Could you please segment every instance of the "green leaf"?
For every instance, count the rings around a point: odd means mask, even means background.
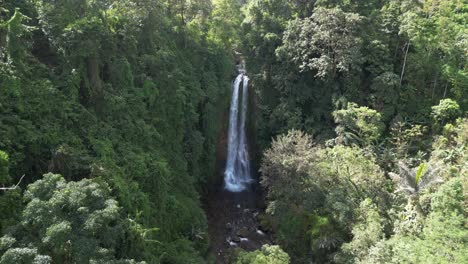
[[[426,163],[421,163],[418,168],[416,172],[415,181],[416,179],[416,184],[419,184],[419,182],[421,178],[425,173],[427,168]]]

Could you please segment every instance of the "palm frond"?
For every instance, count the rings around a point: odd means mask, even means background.
[[[433,185],[438,184],[444,182],[438,175],[440,170],[440,166],[430,166],[425,163],[420,164],[417,168],[412,169],[405,163],[400,161],[398,164],[400,174],[393,173],[389,173],[389,175],[393,181],[397,184],[396,193],[403,192],[409,195],[416,195],[427,188]]]
[[[433,167],[428,167],[426,171],[421,177],[421,179],[418,185],[420,190],[421,191],[425,189],[434,185],[443,183],[443,180],[439,175],[441,168],[440,166],[431,166]]]
[[[422,176],[426,173],[426,169],[427,169],[426,163],[421,163],[418,167],[415,174],[415,181],[416,185],[418,185]]]

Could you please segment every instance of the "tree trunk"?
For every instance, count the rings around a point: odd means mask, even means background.
[[[434,80],[432,92],[431,99],[433,99],[435,95],[435,91],[437,86],[437,79],[438,81],[437,74]]]
[[[87,59],[87,63],[88,77],[92,91],[91,93],[93,98],[94,97],[100,95],[102,92],[102,85],[100,76],[99,61],[97,56],[96,55],[92,55]]]
[[[443,97],[445,100],[447,91],[448,86],[448,82],[447,81],[444,91]]]
[[[401,87],[402,83],[405,71],[407,59],[408,52],[410,47],[410,43],[409,40],[406,46],[407,47],[406,50],[404,60],[403,66],[400,79],[400,85]]]

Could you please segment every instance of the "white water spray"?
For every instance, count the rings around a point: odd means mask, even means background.
[[[248,101],[248,88],[249,78],[245,75],[245,71],[242,66],[239,70],[240,73],[235,80],[233,84],[230,112],[228,138],[228,151],[226,167],[224,175],[225,177],[225,187],[228,191],[235,192],[241,192],[247,189],[249,183],[252,182],[249,156],[248,149],[248,144],[246,136],[246,120]],[[239,100],[239,96],[241,85],[242,83],[242,101]],[[239,107],[241,111],[239,118]]]

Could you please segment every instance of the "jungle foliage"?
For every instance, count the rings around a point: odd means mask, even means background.
[[[268,208],[261,224],[274,231],[278,243],[289,254],[292,263],[370,263],[446,263],[467,261],[466,203],[467,161],[466,118],[468,91],[467,50],[467,31],[468,15],[466,2],[457,0],[441,1],[352,1],[330,0],[305,1],[251,0],[244,8],[242,48],[247,58],[252,83],[257,93],[258,110],[256,119],[259,132],[258,141],[264,152],[261,168],[261,183],[267,194]]]
[[[220,11],[214,12],[211,1],[132,1],[83,0],[73,1],[25,1],[7,0],[0,3],[0,150],[0,185],[8,187],[16,184],[22,175],[26,175],[20,187],[26,190],[23,196],[20,188],[0,193],[0,229],[3,235],[0,250],[0,263],[126,263],[144,261],[148,263],[203,263],[207,252],[206,221],[199,198],[214,181],[215,153],[222,111],[227,107],[230,83],[234,68],[231,40],[220,34],[220,25],[212,22]]]

